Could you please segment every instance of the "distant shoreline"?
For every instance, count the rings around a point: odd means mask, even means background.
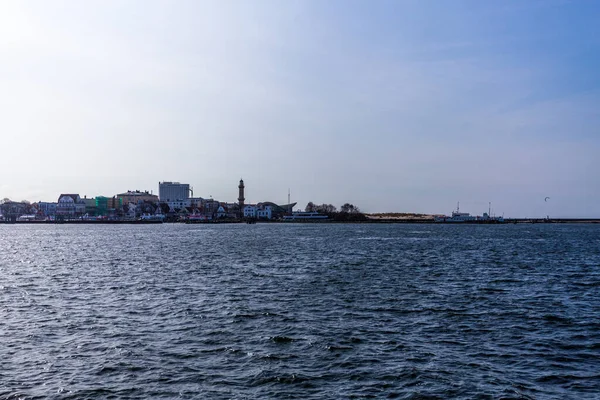
[[[380,218],[374,219],[370,218],[362,221],[309,220],[281,221],[270,220],[260,221],[253,221],[253,223],[268,224],[288,224],[292,223],[309,224],[347,224],[351,223],[358,224],[424,224],[447,225],[495,225],[518,224],[549,224],[580,223],[593,224],[600,223],[600,218],[557,218],[553,219],[531,218],[516,218],[506,219],[502,222],[494,221],[475,221],[453,222],[437,222],[430,218]],[[1,225],[20,225],[24,224],[45,225],[61,225],[65,224],[78,225],[140,225],[173,224],[246,224],[243,220],[192,221],[194,222],[185,221],[167,222],[157,221],[123,220],[116,220],[110,221],[106,220],[98,221],[74,220],[56,221],[34,221],[18,221],[14,222],[4,221],[0,221]]]

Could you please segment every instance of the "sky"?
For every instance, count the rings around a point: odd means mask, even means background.
[[[600,217],[600,3],[594,0],[464,1],[460,0],[296,1],[33,1],[0,1],[0,198],[35,201],[56,201],[60,193],[110,196],[130,189],[158,192],[158,181],[189,182],[197,196],[236,202],[238,180],[245,179],[246,203],[264,201],[286,203],[288,192],[302,209],[307,202],[356,205],[365,212],[450,213],[460,200],[461,211],[482,214],[491,202],[494,213],[508,217]]]

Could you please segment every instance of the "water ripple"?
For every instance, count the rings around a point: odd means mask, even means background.
[[[544,225],[486,226],[285,224],[227,225],[163,225],[157,226],[70,226],[0,225],[0,399],[284,398],[513,399],[595,399],[600,391],[598,364],[600,349],[600,227],[589,225]]]

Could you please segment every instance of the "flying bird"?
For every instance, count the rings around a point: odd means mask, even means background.
[[[547,202],[548,199],[550,199],[550,197],[545,197],[544,201]]]

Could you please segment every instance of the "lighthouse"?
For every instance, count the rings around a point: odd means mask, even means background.
[[[239,194],[238,200],[239,206],[239,215],[241,219],[244,215],[244,203],[245,199],[244,194],[244,188],[245,188],[243,179],[240,179],[239,186],[238,184]]]

